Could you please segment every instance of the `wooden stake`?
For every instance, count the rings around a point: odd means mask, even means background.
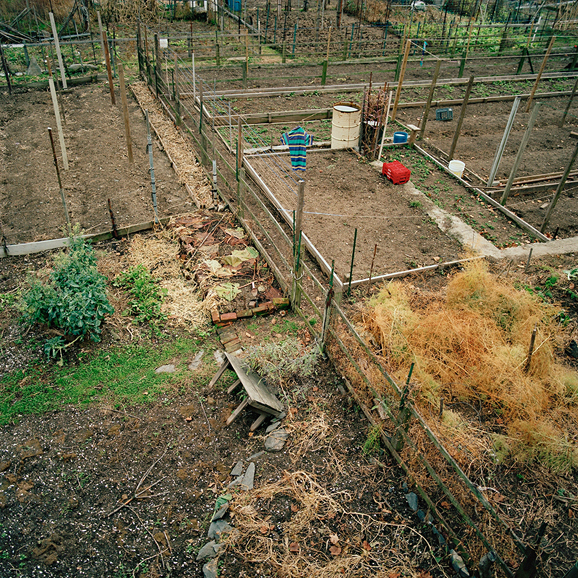
[[[533,330],[530,342],[529,350],[527,360],[524,369],[524,373],[528,373],[531,363],[532,356],[534,351],[534,347],[537,330],[537,326],[535,326]]]
[[[331,36],[332,28],[330,25],[328,32],[327,48],[326,53],[326,60],[327,62],[329,58],[330,46]]]
[[[544,70],[556,37],[552,36],[548,47],[540,68],[535,82],[532,88],[528,101],[526,109],[526,114],[530,110],[533,99],[543,72]]]
[[[442,60],[438,59],[436,63],[436,66],[430,87],[430,89],[426,103],[424,111],[420,124],[419,140],[422,140],[423,138],[429,114],[437,82],[440,72]]]
[[[67,89],[67,84],[65,70],[60,47],[59,40],[54,17],[54,14],[50,11],[49,15],[57,56],[61,75],[62,85],[64,89]]]
[[[105,58],[107,70],[109,87],[111,98],[112,105],[116,104],[112,74],[112,72],[110,60],[110,56],[108,48],[108,41],[106,32],[103,31],[103,35],[102,39],[104,47],[105,54]]]
[[[572,92],[570,98],[563,115],[559,126],[562,128],[564,124],[567,115],[571,106],[578,87],[578,77],[577,77],[573,87]]]
[[[411,39],[407,39],[402,64],[400,72],[398,86],[396,92],[392,113],[391,115],[392,121],[395,120],[396,115],[401,93],[402,86],[403,82],[408,58],[411,46]]]
[[[66,148],[63,134],[57,97],[53,78],[50,75],[49,80],[49,84],[52,101],[56,120],[57,129],[62,156],[62,161],[64,170],[67,171],[69,167]],[[50,135],[53,135],[50,128]]]
[[[238,152],[237,156],[238,160],[238,169],[242,168],[243,164],[243,142],[242,121],[239,116],[238,123],[238,144],[237,142]]]
[[[453,158],[465,116],[467,105],[471,92],[475,76],[471,75],[466,88],[466,91],[463,102],[461,106],[461,110],[453,140],[448,157],[448,161],[451,161]]]
[[[388,122],[389,112],[393,95],[393,91],[390,91],[388,96],[387,103],[387,108],[385,114],[385,118],[383,124],[383,130],[381,142],[377,159],[378,161],[381,159],[384,143]]]
[[[8,89],[10,96],[12,93],[12,88],[10,76],[10,72],[7,64],[2,46],[0,41],[0,58],[4,72],[6,80],[7,80]]]
[[[121,97],[123,112],[125,131],[127,146],[128,159],[130,163],[133,163],[133,159],[132,144],[128,110],[128,106],[125,83],[124,68],[122,64],[119,64],[119,76]]]
[[[376,244],[375,243],[374,250],[371,265],[370,269],[369,278],[369,284],[371,284],[371,282],[374,266],[375,259],[378,245]]]
[[[487,186],[492,186],[506,145],[508,140],[519,105],[521,98],[520,96],[516,96],[511,110],[510,115],[499,146],[496,153],[491,169],[489,177],[487,182]]]
[[[300,178],[298,185],[298,199],[296,215],[295,224],[295,239],[298,240],[301,234],[302,228],[302,223],[304,203],[304,193],[305,181]]]
[[[543,233],[548,223],[552,213],[557,203],[565,184],[569,174],[575,161],[578,156],[578,141],[575,147],[571,158],[568,164],[560,182],[552,199],[549,205],[540,230]],[[573,132],[571,135],[574,138],[578,138],[578,133]]]
[[[542,103],[537,102],[535,105],[531,115],[529,121],[526,131],[523,137],[507,183],[500,201],[501,205],[505,205],[518,168],[522,158],[525,149],[529,140],[531,133],[533,127]]]
[[[53,159],[57,175],[61,198],[63,205],[64,210],[68,229],[68,234],[71,235],[72,230],[66,201],[64,193],[57,159],[52,132],[52,128],[48,128],[49,137],[53,154]]]

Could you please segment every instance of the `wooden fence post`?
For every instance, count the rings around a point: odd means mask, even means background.
[[[423,139],[424,134],[434,94],[438,78],[440,73],[441,65],[442,62],[439,58],[436,63],[436,66],[430,87],[430,89],[426,103],[424,113],[421,120],[420,125],[419,140]]]
[[[531,91],[528,101],[526,109],[526,114],[530,110],[532,102],[540,80],[544,70],[551,51],[556,37],[552,36],[545,55],[540,68],[536,79]]]
[[[578,142],[577,142],[570,160],[565,170],[561,180],[549,205],[540,230],[543,233],[547,225],[568,177],[576,159],[578,156]],[[570,137],[578,138],[578,133],[572,132]]]
[[[453,140],[448,157],[448,161],[451,161],[453,158],[463,123],[468,102],[471,92],[474,80],[474,76],[472,75],[469,80],[463,102],[461,106],[461,110]]]
[[[529,121],[526,131],[523,137],[507,183],[501,198],[500,202],[503,206],[507,201],[511,187],[525,149],[529,140],[531,133],[533,127],[542,103],[537,102],[535,105],[531,115]]]
[[[491,168],[489,177],[487,182],[487,186],[493,186],[494,179],[498,169],[507,141],[509,137],[518,108],[521,100],[521,96],[516,96],[514,101],[506,127],[503,134],[502,139],[498,148]]]
[[[132,144],[127,99],[125,83],[124,68],[122,64],[119,64],[119,77],[121,97],[125,130],[125,134],[126,138],[128,159],[130,163],[133,163],[133,159]]]
[[[406,42],[405,50],[399,76],[399,81],[395,96],[393,108],[391,116],[392,121],[395,120],[396,115],[401,93],[407,62],[409,56],[409,52],[411,47],[411,41],[409,38]]]
[[[564,124],[565,120],[566,117],[572,104],[572,102],[575,96],[577,88],[578,88],[578,78],[576,78],[576,80],[574,84],[570,98],[563,115],[559,126],[562,128]]]
[[[304,197],[305,181],[300,179],[298,185],[298,198],[293,235],[294,241],[293,254],[294,252],[293,277],[291,296],[292,306],[299,309],[301,300],[301,279],[303,267],[302,266],[303,249],[302,240],[302,223],[304,203]]]

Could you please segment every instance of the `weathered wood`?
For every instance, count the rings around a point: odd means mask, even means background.
[[[241,403],[235,410],[227,420],[226,423],[227,426],[231,424],[238,416],[242,411],[249,403],[249,398],[245,398]]]
[[[512,185],[526,147],[530,138],[534,124],[537,118],[538,113],[541,106],[541,102],[537,102],[532,111],[532,113],[528,122],[527,128],[524,134],[511,170],[509,178],[501,198],[500,202],[501,206],[506,204],[509,194]]]
[[[552,36],[548,47],[537,76],[529,97],[526,108],[526,113],[530,111],[531,105],[540,80],[544,70],[551,51],[556,37]]]
[[[283,411],[283,406],[275,396],[269,392],[264,382],[264,379],[259,376],[253,371],[242,363],[240,359],[230,353],[225,353],[228,362],[236,373],[247,394],[247,401],[250,406],[272,415],[277,416]]]
[[[561,193],[566,183],[569,174],[578,156],[578,142],[577,142],[570,160],[563,175],[561,180],[549,205],[540,230],[543,233],[550,219],[552,213],[557,203]],[[577,133],[572,132],[571,136],[575,138],[578,137]]]
[[[420,127],[419,140],[423,139],[424,134],[434,94],[442,63],[441,59],[437,59],[436,66],[434,73],[431,83],[429,94],[425,104],[425,109],[420,123]]]
[[[230,364],[228,357],[227,356],[227,360],[223,362],[223,363],[212,379],[209,383],[207,387],[211,390],[223,374]]]
[[[391,116],[392,121],[395,120],[396,115],[404,79],[407,62],[411,45],[411,40],[407,39],[400,74],[392,111]]]
[[[456,129],[449,153],[448,154],[448,161],[451,161],[455,152],[463,123],[469,99],[473,85],[474,81],[474,76],[470,76],[468,83],[463,101],[461,105],[460,115],[458,121]]]
[[[230,394],[238,388],[241,384],[241,381],[242,380],[238,379],[228,388],[227,393],[228,394]]]
[[[268,414],[264,413],[260,413],[256,420],[254,421],[250,427],[250,431],[252,432],[256,430],[265,420],[267,417],[271,417]]]

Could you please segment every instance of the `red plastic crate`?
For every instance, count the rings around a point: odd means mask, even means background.
[[[408,182],[412,172],[399,161],[394,161],[390,163],[383,163],[382,171],[382,175],[386,176],[390,180],[395,184],[403,184]]]

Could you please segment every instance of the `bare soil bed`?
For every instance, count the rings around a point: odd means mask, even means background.
[[[553,98],[543,100],[543,105],[516,176],[524,177],[565,171],[576,143],[569,137],[578,125],[578,118],[573,106],[562,129],[558,126],[568,98]],[[511,103],[469,104],[454,157],[463,161],[470,170],[487,180],[492,163],[511,109]],[[546,211],[542,206],[551,199],[555,190],[555,186],[548,189],[522,195],[512,195],[506,205],[536,228],[540,228]],[[563,193],[552,216],[547,230],[552,233],[557,229],[559,237],[570,237],[578,234],[578,202],[572,189]],[[530,116],[525,110],[525,101],[522,101],[496,177],[505,186],[516,156]],[[461,107],[457,106],[453,108],[454,120],[449,122],[429,121],[425,133],[426,150],[429,143],[446,152],[450,149]],[[404,122],[416,123],[422,112],[414,109],[400,109],[398,118]],[[501,192],[493,197],[499,200]]]
[[[118,227],[152,220],[154,216],[152,205],[145,119],[140,108],[129,94],[129,107],[134,165],[128,162],[122,112],[118,93],[116,107],[111,106],[107,83],[97,83],[74,88],[62,94],[61,100],[67,121],[63,126],[70,167],[68,171],[63,170],[50,94],[46,91],[32,91],[14,95],[0,112],[0,180],[0,222],[7,244],[27,242],[61,237],[65,220],[46,127],[53,127],[63,184],[71,221],[91,233],[112,230],[107,202],[110,198]],[[185,188],[179,184],[169,161],[153,134],[153,153],[159,216],[165,216],[189,210],[194,206]]]
[[[460,244],[441,232],[418,207],[410,207],[410,197],[404,194],[404,187],[395,185],[383,178],[375,168],[361,161],[355,154],[345,151],[314,151],[307,155],[307,170],[303,178],[306,182],[303,230],[329,263],[334,259],[337,275],[343,280],[350,269],[354,231],[358,229],[353,279],[369,277],[375,244],[378,248],[372,275],[399,271],[417,266],[452,260],[460,256]],[[250,161],[269,185],[284,208],[291,211],[296,209],[296,196],[285,186],[280,186],[273,178],[267,157],[251,157]]]

